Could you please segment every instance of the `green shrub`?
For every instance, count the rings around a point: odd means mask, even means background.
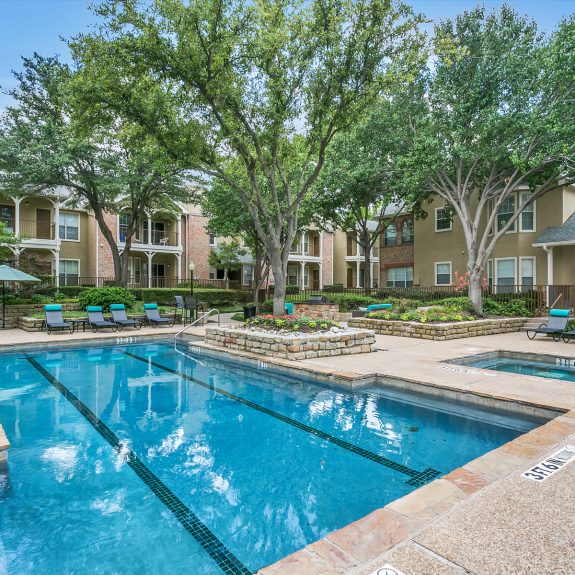
[[[455,297],[445,298],[437,301],[436,304],[441,306],[450,307],[456,308],[470,313],[474,313],[474,307],[469,297],[463,297]]]
[[[102,288],[94,288],[88,289],[80,293],[78,297],[78,302],[82,310],[89,306],[102,306],[105,311],[109,311],[109,305],[115,303],[124,304],[128,310],[133,306],[135,299],[132,293],[128,289],[117,287],[106,287]]]
[[[210,308],[230,307],[236,303],[237,297],[237,292],[232,290],[209,288],[194,288],[194,295],[198,301],[206,302]],[[157,303],[163,305],[174,305],[174,297],[177,295],[185,296],[190,294],[190,290],[185,288],[141,288],[141,295],[142,301],[149,303]]]
[[[324,286],[323,291],[327,293],[342,293],[344,292],[344,288],[343,284],[334,284],[332,285],[328,285]]]
[[[528,309],[524,300],[520,299],[515,299],[502,304],[501,307],[501,315],[512,317],[530,317],[534,314]]]
[[[300,290],[299,286],[290,284],[286,286],[286,295],[294,295],[299,294]],[[268,288],[269,293],[273,296],[275,286],[271,284]]]
[[[470,321],[476,319],[474,316],[460,309],[446,306],[423,311],[418,311],[413,309],[403,312],[393,311],[381,311],[369,313],[367,317],[377,319],[407,321],[413,321],[421,323],[433,323],[456,322]]]

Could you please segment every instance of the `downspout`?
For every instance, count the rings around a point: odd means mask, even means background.
[[[553,256],[553,247],[549,247],[548,245],[543,245],[542,248],[546,252],[547,256],[547,289],[546,287],[547,295],[547,303],[550,304],[551,292],[551,286],[553,285],[554,279]]]

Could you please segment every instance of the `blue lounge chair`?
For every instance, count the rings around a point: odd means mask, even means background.
[[[44,306],[45,316],[45,323],[48,335],[50,335],[52,330],[57,329],[69,329],[71,334],[73,331],[73,325],[64,321],[62,310],[62,306],[59,304],[50,304]]]
[[[549,313],[549,317],[546,324],[541,324],[538,328],[526,331],[529,339],[533,340],[537,334],[551,335],[554,341],[559,342],[565,332],[569,322],[569,317],[570,313],[568,309],[551,309]]]
[[[134,327],[138,330],[141,329],[141,323],[133,319],[127,318],[124,304],[111,304],[110,309],[112,316],[112,321],[118,326],[118,330],[121,331],[125,327]]]
[[[151,326],[155,328],[159,325],[166,325],[173,326],[175,322],[175,318],[162,318],[159,313],[157,303],[148,303],[144,305],[144,309],[146,316],[147,320]]]
[[[289,302],[284,304],[285,308],[285,311],[286,315],[293,315],[294,313],[294,304]]]
[[[102,306],[88,306],[86,310],[87,312],[87,322],[90,326],[95,334],[99,328],[109,328],[116,332],[119,326],[115,323],[104,319],[102,311]]]

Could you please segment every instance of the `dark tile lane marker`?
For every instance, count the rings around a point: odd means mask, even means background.
[[[76,396],[31,356],[26,356],[27,361],[67,399],[89,422],[94,428],[111,446],[115,450],[125,456],[127,464],[173,514],[176,518],[218,565],[226,575],[252,575],[252,573],[216,536],[145,464],[138,457],[132,450],[126,450],[119,439],[109,427]]]
[[[421,472],[396,462],[320,430],[312,427],[239,396],[174,369],[152,360],[126,351],[121,351],[126,355],[162,370],[182,377],[187,380],[249,407],[309,433],[360,456],[398,472],[403,473],[411,478],[405,483],[412,486],[419,487],[431,481],[440,475],[439,471],[429,468]]]

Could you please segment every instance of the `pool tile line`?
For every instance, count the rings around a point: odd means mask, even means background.
[[[172,513],[181,524],[210,556],[226,575],[253,575],[251,571],[235,556],[199,518],[142,462],[133,450],[126,450],[125,446],[110,428],[76,396],[34,358],[27,355],[26,360],[82,414],[94,428],[110,445],[117,452],[122,454],[129,466],[155,495]]]
[[[125,351],[121,351],[126,355],[147,364],[181,377],[196,384],[279,420],[292,426],[316,436],[360,456],[410,477],[406,483],[411,486],[418,487],[427,484],[442,473],[431,468],[420,471],[415,470],[339,438],[328,433],[303,423],[218,387],[210,383],[205,382],[178,370],[168,367],[153,360]]]

